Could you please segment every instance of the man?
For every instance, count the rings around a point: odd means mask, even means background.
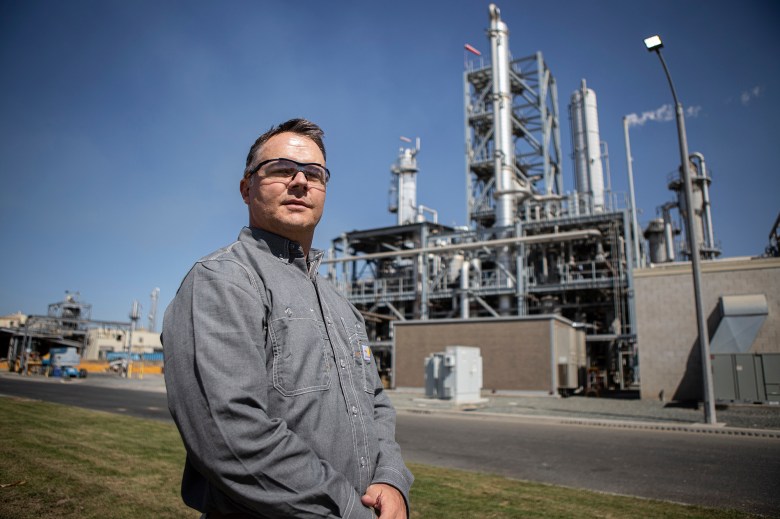
[[[367,339],[363,318],[354,307],[317,273],[322,253],[311,248],[315,228],[322,215],[330,172],[326,169],[322,130],[312,122],[295,118],[264,133],[251,147],[239,189],[249,210],[249,226],[242,230],[236,242],[198,261],[188,273],[165,314],[163,333],[169,408],[188,451],[181,490],[185,503],[211,518],[356,517],[407,518],[412,475],[405,466],[394,438],[395,412],[381,385]]]

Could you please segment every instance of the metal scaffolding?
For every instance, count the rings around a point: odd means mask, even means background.
[[[349,232],[333,240],[327,260],[329,277],[365,317],[382,374],[391,379],[393,321],[552,314],[562,315],[587,331],[589,389],[625,389],[635,386],[638,380],[633,301],[631,213],[622,199],[613,193],[594,204],[592,191],[563,192],[557,92],[555,81],[540,52],[526,58],[512,59],[508,51],[508,31],[496,7],[491,5],[489,34],[493,62],[467,61],[464,75],[465,107],[467,218],[469,226],[453,228],[419,218],[413,223]],[[419,152],[419,148],[399,151],[399,163]]]

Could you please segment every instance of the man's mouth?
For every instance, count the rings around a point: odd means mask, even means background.
[[[310,204],[309,204],[302,200],[297,199],[294,199],[284,202],[283,205],[299,206],[300,207],[311,208]]]

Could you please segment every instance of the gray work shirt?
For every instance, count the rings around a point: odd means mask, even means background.
[[[406,467],[395,439],[395,412],[383,389],[368,343],[362,316],[330,283],[316,275],[322,252],[312,251],[306,259],[299,244],[259,229],[244,227],[235,243],[198,261],[188,273],[165,314],[163,329],[166,383],[170,410],[188,452],[181,489],[186,504],[202,512],[245,513],[264,518],[293,517],[374,517],[373,510],[362,505],[359,499],[369,484],[386,482],[400,490],[407,502],[413,476]]]

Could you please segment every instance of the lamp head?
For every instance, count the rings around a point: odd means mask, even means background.
[[[655,51],[663,47],[663,44],[659,35],[654,35],[644,39],[644,42],[649,52]]]

